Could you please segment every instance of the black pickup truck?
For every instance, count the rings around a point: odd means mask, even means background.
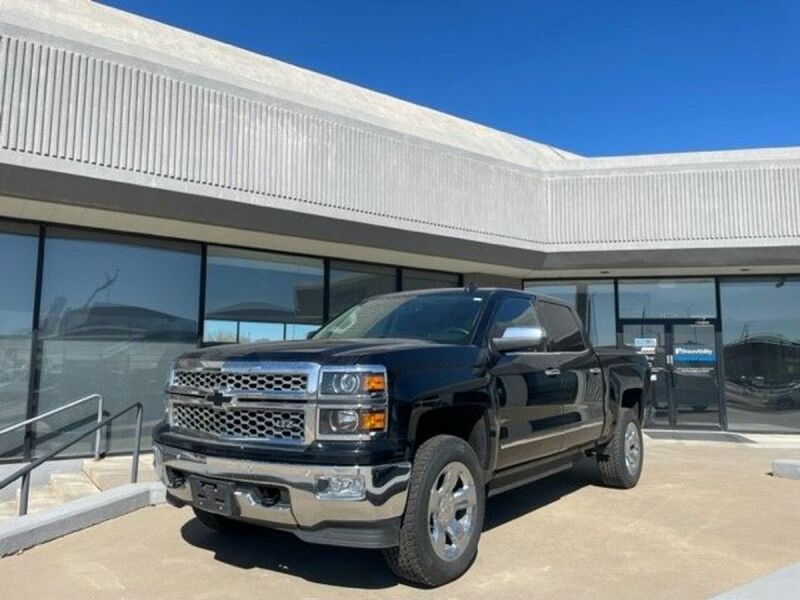
[[[166,419],[154,429],[156,470],[167,487],[167,499],[176,506],[191,505],[200,521],[219,530],[234,530],[248,523],[289,530],[307,542],[381,549],[396,575],[424,586],[440,586],[465,572],[476,555],[487,497],[565,469],[587,454],[596,456],[603,484],[630,489],[640,478],[643,457],[640,424],[650,399],[649,367],[644,357],[621,350],[596,351],[588,342],[573,308],[559,301],[514,290],[470,288],[399,293],[371,298],[340,315],[306,341],[219,346],[188,353],[177,360],[168,380]]]

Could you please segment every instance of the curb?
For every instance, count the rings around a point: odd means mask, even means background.
[[[165,502],[165,486],[160,482],[144,482],[142,483],[128,484],[94,495],[78,499],[44,511],[12,519],[8,523],[0,524],[0,557],[9,555],[91,526],[129,513],[144,507],[159,504]]]
[[[800,460],[788,459],[780,459],[774,461],[773,464],[772,472],[775,477],[779,477],[791,479],[800,480]]]
[[[789,566],[757,579],[740,587],[714,597],[710,600],[794,600],[798,597],[797,593],[800,588],[800,562]]]

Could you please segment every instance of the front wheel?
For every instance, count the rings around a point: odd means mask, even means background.
[[[383,551],[388,565],[396,575],[415,584],[431,587],[440,586],[459,577],[467,570],[475,558],[484,518],[485,497],[480,464],[472,448],[463,440],[454,436],[440,435],[425,442],[416,454],[410,478],[407,503],[400,534],[400,545]]]
[[[622,407],[613,437],[609,443],[596,454],[602,483],[606,486],[625,489],[633,488],[637,483],[641,475],[643,461],[643,440],[640,422],[638,416],[638,411]]]

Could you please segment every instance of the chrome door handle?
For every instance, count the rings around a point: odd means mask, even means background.
[[[598,367],[593,367],[589,369],[589,373],[595,375],[600,374],[602,373],[602,369]]]
[[[560,369],[556,368],[549,368],[544,371],[544,374],[549,377],[557,376],[561,374]]]

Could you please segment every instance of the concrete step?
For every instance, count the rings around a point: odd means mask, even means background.
[[[33,487],[30,492],[28,507],[28,514],[36,513],[62,504],[69,501],[99,493],[98,489],[85,473],[72,473],[68,474],[51,474],[49,484],[41,486]],[[0,502],[0,521],[18,516],[19,491],[16,499]]]
[[[89,458],[83,462],[83,471],[97,488],[103,491],[122,485],[130,483],[130,475],[132,458],[128,456],[102,458],[99,462]],[[138,482],[144,482],[157,481],[152,466],[153,455],[148,453],[140,456],[138,471]]]
[[[88,459],[83,462],[80,472],[51,474],[47,484],[31,487],[27,513],[31,514],[123,485],[130,483],[130,473],[132,458],[128,456],[105,458],[99,461]],[[152,465],[152,454],[145,454],[140,457],[138,473],[138,482],[152,482],[156,480]],[[0,522],[17,516],[19,491],[16,498],[0,502]]]
[[[65,502],[100,493],[100,491],[97,487],[85,473],[64,474],[52,474],[49,486],[52,489],[53,495]]]
[[[53,494],[52,489],[48,486],[32,489],[30,493],[28,505],[28,514],[34,513],[60,505],[62,502],[58,497]],[[0,503],[0,522],[18,516],[18,498]]]

